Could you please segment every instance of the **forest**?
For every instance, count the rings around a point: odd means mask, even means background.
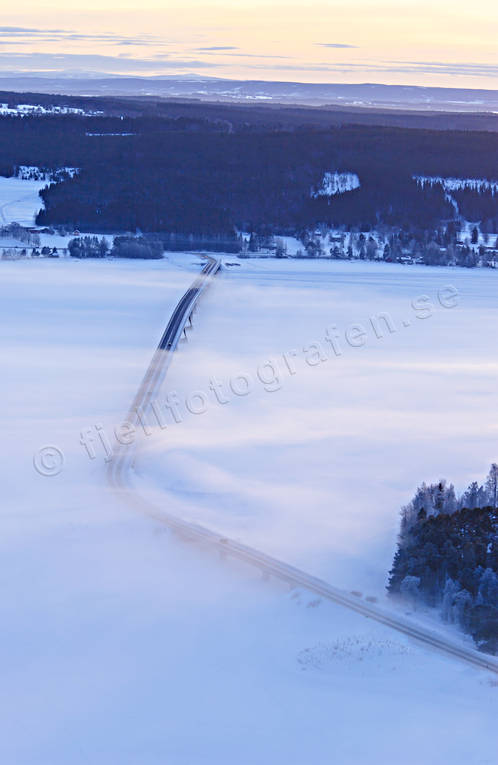
[[[416,608],[421,605],[437,608],[444,621],[457,625],[472,636],[480,650],[498,655],[498,465],[493,464],[484,484],[472,483],[459,499],[453,487],[444,481],[431,485],[422,484],[411,502],[402,509],[400,535],[388,586],[389,595],[402,598]]]
[[[498,134],[490,132],[442,131],[362,125],[315,127],[305,124],[288,129],[255,124],[233,124],[197,115],[193,117],[124,116],[82,117],[70,115],[16,118],[0,117],[0,174],[13,175],[20,164],[52,169],[77,166],[79,174],[48,186],[41,194],[45,207],[37,221],[39,225],[64,225],[91,232],[144,232],[232,241],[235,230],[254,231],[264,235],[294,233],[320,225],[370,226],[381,224],[403,227],[424,226],[433,228],[455,214],[441,187],[420,188],[414,180],[415,175],[498,178]],[[498,196],[467,191],[461,193],[458,202],[462,217],[498,220]],[[357,173],[361,187],[332,197],[312,197],[311,190],[319,187],[326,172]]]

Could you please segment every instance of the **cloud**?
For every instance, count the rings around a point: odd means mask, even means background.
[[[49,34],[66,34],[65,30],[53,29],[42,29],[22,27],[0,26],[0,36],[11,37],[18,37],[33,36]]]
[[[124,73],[160,74],[162,70],[196,70],[227,67],[230,58],[238,59],[248,72],[271,68],[276,72],[299,72],[302,78],[313,72],[356,76],[361,78],[394,74],[433,77],[454,77],[493,78],[498,76],[498,65],[492,63],[365,59],[322,61],[301,61],[297,57],[246,52],[235,45],[209,45],[180,52],[174,42],[152,34],[125,35],[109,33],[83,33],[69,29],[14,26],[0,26],[0,70],[18,69],[24,73],[37,69],[59,72],[65,69],[119,74]],[[354,50],[359,46],[340,42],[314,43],[319,49]],[[99,44],[116,55],[93,54],[85,52],[85,43],[93,50]],[[144,48],[144,54],[135,58],[125,52],[134,48]],[[51,44],[46,53],[37,51],[38,44]],[[82,53],[64,52],[72,44],[70,50],[80,49]],[[177,59],[171,55],[176,50]],[[26,54],[26,49],[35,51]]]
[[[4,44],[24,44],[28,42],[59,42],[63,41],[76,42],[105,43],[120,45],[140,46],[164,44],[164,39],[151,35],[141,35],[132,37],[105,33],[81,33],[73,30],[53,29],[46,29],[27,27],[0,26],[0,42]]]
[[[442,75],[458,77],[483,77],[487,78],[498,77],[498,65],[478,63],[405,61],[357,61],[309,62],[273,64],[272,69],[276,71],[299,72],[303,74],[310,72],[329,72],[333,74],[354,74],[361,77],[371,74],[409,74]],[[246,64],[247,69],[259,70],[268,68],[262,57],[258,56],[262,63]]]
[[[120,56],[113,56],[84,54],[20,53],[0,53],[0,74],[8,70],[10,74],[14,69],[17,74],[26,74],[38,69],[48,73],[98,72],[104,75],[108,73],[124,74],[137,73],[156,74],[163,70],[211,68],[215,64],[195,59],[179,59],[162,56],[160,60],[155,58],[143,59]]]
[[[481,63],[445,62],[430,62],[408,61],[406,62],[388,62],[382,67],[381,71],[387,71],[401,73],[407,73],[442,74],[458,76],[498,77],[498,65]]]
[[[234,46],[210,46],[208,47],[204,47],[197,49],[199,53],[200,52],[206,52],[227,51],[234,51],[238,50],[238,48]]]
[[[243,58],[251,58],[261,60],[273,59],[288,60],[295,60],[294,57],[284,55],[262,54],[258,54],[242,52],[239,48],[229,46],[223,47],[219,47],[201,48],[196,50],[196,52],[212,53],[222,53],[227,56]]]
[[[332,49],[354,49],[358,47],[358,46],[350,44],[336,43],[318,43],[316,44],[318,47],[322,47]]]

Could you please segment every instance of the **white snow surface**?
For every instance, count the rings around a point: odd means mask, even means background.
[[[39,191],[48,185],[45,179],[37,180],[26,180],[22,178],[14,177],[7,178],[0,175],[0,227],[15,222],[27,227],[34,225],[36,215],[43,207],[43,203],[39,195]]]
[[[67,175],[72,177],[79,172],[78,168],[69,167],[59,168],[48,175],[38,167],[21,165],[17,169],[17,176],[9,177],[0,176],[0,226],[4,226],[14,222],[26,227],[33,227],[37,215],[44,205],[39,193],[50,182],[61,180]],[[43,245],[47,243],[43,240]]]
[[[498,327],[494,310],[498,285],[496,272],[485,270],[469,277],[465,269],[425,268],[372,263],[262,260],[241,261],[241,268],[226,269],[213,288],[188,345],[182,345],[166,382],[164,396],[177,394],[180,424],[163,405],[163,430],[156,421],[155,436],[145,439],[143,457],[137,464],[147,486],[155,482],[179,514],[240,539],[347,588],[357,588],[381,597],[398,532],[398,511],[420,482],[446,477],[464,486],[485,474],[489,462],[496,458],[496,426],[489,414],[498,401],[494,377],[498,367],[490,353]],[[455,308],[443,308],[438,299],[451,284],[460,293]],[[351,347],[346,337],[357,343],[355,324],[365,331],[364,347]],[[426,295],[431,312],[415,311],[411,304]],[[327,327],[337,334],[338,357],[326,339]],[[222,384],[221,405],[210,385]]]
[[[349,172],[342,173],[336,172],[326,172],[323,179],[322,184],[318,189],[312,190],[312,197],[316,198],[322,196],[330,197],[351,191],[360,187],[360,180],[357,174]]]
[[[103,448],[92,461],[79,443],[80,432],[101,425],[108,432],[123,419],[171,310],[200,267],[194,255],[177,255],[155,262],[18,261],[0,263],[3,370],[0,386],[4,402],[1,559],[2,687],[0,693],[0,761],[20,765],[231,764],[382,763],[474,765],[494,762],[497,686],[488,675],[417,646],[407,638],[301,591],[288,592],[276,582],[265,582],[251,568],[221,560],[168,534],[161,525],[133,512],[106,486]],[[381,596],[395,544],[399,508],[420,481],[449,476],[464,484],[484,473],[496,447],[496,289],[496,273],[351,263],[257,260],[226,270],[200,304],[192,331],[175,358],[164,391],[195,403],[194,391],[208,391],[211,376],[225,383],[245,374],[254,376],[254,391],[221,405],[211,396],[207,414],[193,415],[182,405],[182,421],[141,440],[137,462],[138,486],[169,510],[221,530],[327,577],[332,583]],[[345,328],[382,312],[391,314],[399,329],[380,340],[369,330],[365,348],[353,348],[342,339],[343,354],[311,368],[300,350],[322,340],[326,327]],[[33,453],[48,443],[65,453],[65,468],[59,477],[45,478],[33,471]],[[458,306],[443,309],[437,296],[451,282],[461,292]],[[421,320],[410,303],[423,294],[435,304],[430,317]],[[281,353],[296,350],[296,374],[283,373]],[[264,364],[269,358],[279,363],[279,386]]]
[[[463,190],[471,190],[480,193],[484,191],[491,191],[493,195],[498,191],[498,181],[479,178],[462,178],[450,177],[428,176],[414,176],[414,179],[423,189],[426,185],[431,186],[440,185],[447,192]]]
[[[53,182],[57,180],[62,180],[66,175],[72,178],[80,172],[79,168],[71,167],[66,167],[60,168],[55,171],[45,171],[37,166],[32,166],[20,165],[17,169],[17,177],[23,180],[37,180],[48,182]]]
[[[19,117],[23,117],[29,115],[39,115],[68,114],[82,116],[99,116],[104,113],[101,111],[87,111],[77,108],[65,106],[59,106],[55,105],[45,106],[29,104],[21,104],[10,107],[8,103],[0,103],[0,115],[4,116]]]

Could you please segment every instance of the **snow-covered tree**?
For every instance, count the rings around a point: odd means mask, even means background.
[[[498,492],[498,464],[494,463],[491,466],[486,482],[486,487],[489,505],[496,509],[497,508]]]
[[[461,589],[455,594],[453,607],[452,611],[453,621],[459,624],[464,628],[468,627],[470,619],[470,615],[473,604],[473,599],[471,594],[465,589]]]
[[[478,598],[480,603],[486,603],[498,608],[498,576],[491,568],[487,568],[481,576],[478,593]]]
[[[419,589],[420,585],[420,578],[415,576],[407,575],[409,576],[405,576],[401,583],[400,588],[400,594],[405,598],[411,602],[414,607],[417,601],[420,597],[420,593]]]
[[[488,504],[487,497],[487,492],[485,488],[474,481],[469,486],[460,499],[459,506],[462,508],[466,507],[471,509],[484,507]]]
[[[454,619],[454,604],[456,595],[459,590],[459,586],[450,576],[446,580],[445,586],[443,592],[441,606],[441,612],[443,620],[451,623]]]

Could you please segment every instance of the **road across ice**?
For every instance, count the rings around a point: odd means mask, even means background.
[[[172,310],[199,268],[189,256],[160,263],[45,261],[2,263],[1,302],[5,371],[0,382],[2,398],[9,401],[3,432],[2,574],[0,608],[3,630],[0,755],[3,761],[29,765],[35,762],[133,765],[147,751],[148,762],[302,764],[394,762],[401,755],[406,765],[437,761],[463,765],[494,761],[496,688],[482,674],[418,647],[402,635],[395,641],[408,649],[386,652],[394,633],[338,606],[269,585],[245,565],[228,566],[163,534],[161,527],[126,511],[105,488],[103,460],[90,461],[78,442],[79,430],[89,423],[119,423]],[[245,398],[163,433],[138,466],[147,485],[153,480],[172,510],[255,542],[347,587],[350,571],[362,588],[381,591],[395,542],[398,508],[421,478],[459,476],[463,485],[486,469],[495,444],[496,372],[494,358],[496,283],[485,273],[347,264],[246,263],[205,297],[197,323],[170,370],[170,386],[180,393],[203,386],[209,374],[229,375],[320,335],[326,315],[341,327],[383,308],[402,318],[411,299],[451,280],[463,297],[458,311],[446,311],[371,348],[353,349],[336,362],[291,378],[280,392]],[[68,458],[65,472],[53,481],[37,476],[31,464],[34,448],[45,441],[60,444]],[[356,660],[352,640],[374,646],[365,661]],[[308,648],[320,666],[304,671],[299,659]]]

